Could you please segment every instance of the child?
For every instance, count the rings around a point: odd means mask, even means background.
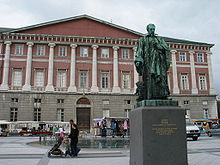
[[[70,143],[68,137],[69,136],[65,136],[63,141],[63,145],[65,149],[65,158],[68,154],[69,155],[71,156],[70,147]]]

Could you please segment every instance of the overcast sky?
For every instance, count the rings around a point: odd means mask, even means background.
[[[85,14],[131,29],[142,33],[146,33],[145,28],[147,24],[152,23],[156,24],[156,33],[162,36],[209,43],[215,45],[212,49],[213,54],[212,59],[214,84],[217,94],[220,94],[220,78],[219,74],[220,66],[220,7],[220,0],[0,0],[0,27],[4,27],[17,28],[59,19]]]

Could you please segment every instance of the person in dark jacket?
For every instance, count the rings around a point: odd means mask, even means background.
[[[70,119],[70,133],[69,137],[71,140],[70,144],[71,150],[71,156],[75,157],[78,156],[78,152],[81,150],[77,147],[78,141],[79,131],[77,126],[72,119],[71,121]]]

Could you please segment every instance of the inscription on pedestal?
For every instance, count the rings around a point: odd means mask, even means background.
[[[170,136],[176,133],[177,127],[176,129],[176,124],[169,123],[169,120],[167,119],[162,119],[160,123],[152,124],[152,129],[154,133],[155,134],[161,136]]]

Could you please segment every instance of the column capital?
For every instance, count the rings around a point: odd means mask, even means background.
[[[35,44],[32,42],[27,42],[26,44],[29,46],[33,46]]]
[[[114,51],[117,51],[119,48],[119,46],[113,46]]]
[[[56,44],[54,43],[49,43],[48,46],[51,47],[55,47]]]
[[[13,43],[10,41],[5,41],[4,44],[11,45]]]
[[[171,53],[174,54],[178,51],[175,50],[171,50]]]
[[[213,54],[210,50],[209,52],[208,50],[207,55],[211,56]]]
[[[70,44],[71,49],[72,48],[76,48],[78,46],[75,44]]]
[[[195,52],[196,51],[189,51],[190,55],[193,55]]]
[[[96,49],[100,46],[96,45],[92,45],[93,50],[94,49]]]

